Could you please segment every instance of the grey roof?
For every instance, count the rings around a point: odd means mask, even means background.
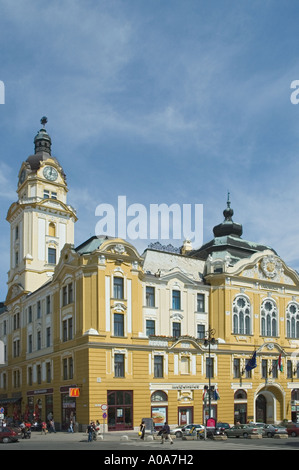
[[[87,240],[74,249],[76,250],[75,251],[81,255],[84,254],[88,254],[93,252],[98,249],[99,249],[103,242],[107,240],[113,238],[104,235],[99,237],[95,236],[92,237]]]

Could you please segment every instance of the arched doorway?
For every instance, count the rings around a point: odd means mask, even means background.
[[[256,400],[256,422],[267,423],[267,401],[264,395],[263,394],[259,394]]]
[[[277,385],[269,385],[262,388],[258,393],[256,397],[255,404],[255,421],[268,424],[275,424],[282,421],[285,419],[284,412],[285,404],[285,400],[283,390]]]

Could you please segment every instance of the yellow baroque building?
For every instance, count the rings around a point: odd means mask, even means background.
[[[81,430],[92,420],[99,420],[109,431],[138,428],[142,418],[153,418],[156,428],[166,420],[171,426],[204,422],[210,416],[227,423],[254,421],[273,423],[296,421],[299,411],[299,374],[297,353],[299,346],[299,276],[271,248],[244,240],[242,236],[242,226],[232,221],[233,211],[228,200],[223,222],[215,226],[212,240],[198,249],[193,249],[187,240],[179,250],[152,243],[141,256],[134,246],[123,239],[95,236],[74,247],[74,226],[77,219],[75,210],[67,203],[67,186],[65,174],[58,160],[51,153],[51,139],[45,128],[46,119],[42,118],[43,127],[34,138],[35,152],[22,163],[18,177],[17,200],[9,208],[7,217],[11,230],[7,297],[0,310],[0,337],[4,362],[0,366],[0,404],[6,418],[48,420],[53,416],[58,429],[67,429],[72,418]],[[254,355],[255,367],[250,369]]]

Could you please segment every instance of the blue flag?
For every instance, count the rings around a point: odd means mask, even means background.
[[[249,360],[245,367],[245,369],[246,371],[250,371],[256,367],[257,367],[256,358],[256,350],[253,354],[252,358]]]

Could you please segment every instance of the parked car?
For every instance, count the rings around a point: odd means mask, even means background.
[[[299,423],[289,423],[286,428],[288,435],[295,437],[299,435]]]
[[[270,424],[269,425],[265,425],[263,429],[264,429],[264,432],[265,436],[270,437],[274,437],[275,434],[287,434],[287,431],[285,427],[281,426],[277,426]]]
[[[225,434],[229,437],[241,437],[246,438],[250,435],[251,435],[263,434],[263,430],[261,427],[257,427],[251,424],[239,424],[241,425],[236,425],[231,427],[227,429],[225,429]]]
[[[222,430],[230,429],[230,427],[231,427],[229,423],[217,422],[216,427],[217,428],[224,429]]]
[[[202,425],[198,424],[188,424],[188,425],[176,428],[171,430],[171,434],[173,434],[178,438],[183,436],[183,435],[191,432],[194,427],[196,431],[203,430],[204,432],[204,428]]]
[[[0,442],[6,443],[19,441],[17,440],[20,438],[22,438],[22,434],[20,428],[12,427],[7,427],[9,426],[2,427],[1,425],[0,430]]]

